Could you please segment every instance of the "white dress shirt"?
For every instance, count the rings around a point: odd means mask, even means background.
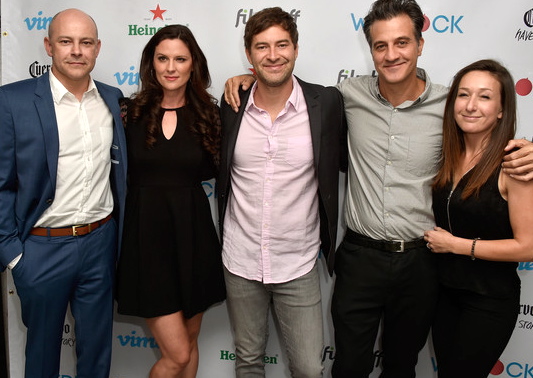
[[[113,118],[111,113],[98,91],[92,79],[87,90],[80,101],[62,85],[60,81],[50,72],[50,82],[58,128],[59,140],[59,151],[56,188],[54,200],[52,204],[41,216],[35,225],[37,227],[62,227],[74,225],[91,223],[104,218],[112,212],[113,206],[113,200],[109,177],[110,173],[110,152],[113,135]]]

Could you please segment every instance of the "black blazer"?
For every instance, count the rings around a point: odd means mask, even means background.
[[[337,233],[338,213],[339,169],[346,170],[347,162],[346,121],[342,96],[336,88],[307,83],[297,78],[299,83],[302,88],[309,115],[315,168],[318,179],[319,203],[321,227],[321,248],[326,257],[329,273],[333,274],[335,248]],[[252,91],[240,92],[241,105],[237,113],[222,99],[221,104],[222,139],[220,172],[217,182],[219,220],[220,234],[223,235],[223,225],[230,187],[230,178],[231,166],[236,142],[245,107]]]

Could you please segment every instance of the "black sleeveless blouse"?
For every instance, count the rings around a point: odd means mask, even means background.
[[[509,217],[508,205],[499,192],[498,185],[499,170],[497,170],[482,187],[478,197],[471,196],[465,200],[461,200],[461,195],[468,179],[471,175],[471,171],[464,175],[453,191],[451,182],[444,187],[433,191],[433,209],[437,226],[451,232],[454,236],[471,239],[477,238],[487,240],[506,239],[513,238],[512,230]],[[438,265],[439,279],[442,285],[452,288],[468,290],[480,294],[498,298],[507,298],[516,295],[520,290],[520,280],[516,271],[517,263],[513,262],[500,262],[478,259],[472,260],[470,256],[459,255],[448,253],[438,255]]]

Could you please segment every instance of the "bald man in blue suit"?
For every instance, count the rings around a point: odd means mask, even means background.
[[[62,333],[67,307],[69,303],[75,320],[77,363],[77,377],[109,377],[111,355],[114,272],[124,206],[126,178],[126,147],[118,100],[122,95],[120,90],[92,80],[90,76],[100,49],[96,25],[91,17],[77,9],[68,9],[57,14],[52,21],[44,41],[45,48],[52,61],[52,71],[36,79],[25,80],[0,87],[0,269],[10,268],[21,302],[22,318],[27,330],[25,377],[57,377],[59,373]]]

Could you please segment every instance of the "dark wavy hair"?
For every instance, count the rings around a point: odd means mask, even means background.
[[[163,40],[172,39],[179,39],[186,45],[191,54],[193,67],[190,78],[186,86],[186,92],[185,96],[187,104],[192,109],[195,121],[191,128],[200,138],[202,146],[213,158],[214,163],[218,166],[220,158],[221,125],[217,101],[207,90],[211,84],[211,79],[206,58],[189,28],[182,25],[169,25],[156,32],[143,49],[140,66],[140,89],[133,97],[128,107],[128,121],[136,122],[142,117],[146,117],[146,143],[148,147],[152,147],[156,140],[156,135],[161,131],[160,119],[162,114],[161,105],[163,97],[163,88],[156,78],[154,72],[154,61],[155,49]]]
[[[274,7],[270,8],[266,8],[252,15],[246,24],[244,35],[244,44],[246,50],[250,51],[253,37],[258,34],[273,26],[280,26],[289,33],[292,42],[296,47],[298,44],[298,32],[296,23],[293,17],[288,13],[284,11],[279,7]]]
[[[417,42],[419,42],[422,37],[422,31],[424,23],[424,15],[416,0],[378,0],[373,3],[369,12],[364,19],[363,30],[368,43],[372,48],[372,41],[370,29],[374,22],[379,21],[388,20],[401,15],[407,15],[412,20],[414,28],[414,34]]]
[[[495,60],[478,60],[462,69],[454,77],[446,102],[443,121],[443,150],[440,168],[433,184],[433,188],[443,188],[447,183],[453,182],[454,170],[459,166],[459,160],[465,149],[464,134],[455,121],[454,112],[454,105],[458,92],[461,79],[468,73],[474,71],[489,72],[500,84],[502,118],[497,120],[497,124],[491,131],[478,164],[472,170],[472,174],[464,189],[462,199],[467,198],[472,195],[477,195],[481,187],[499,167],[505,154],[504,149],[508,141],[514,137],[516,130],[516,98],[513,79],[508,70]]]

